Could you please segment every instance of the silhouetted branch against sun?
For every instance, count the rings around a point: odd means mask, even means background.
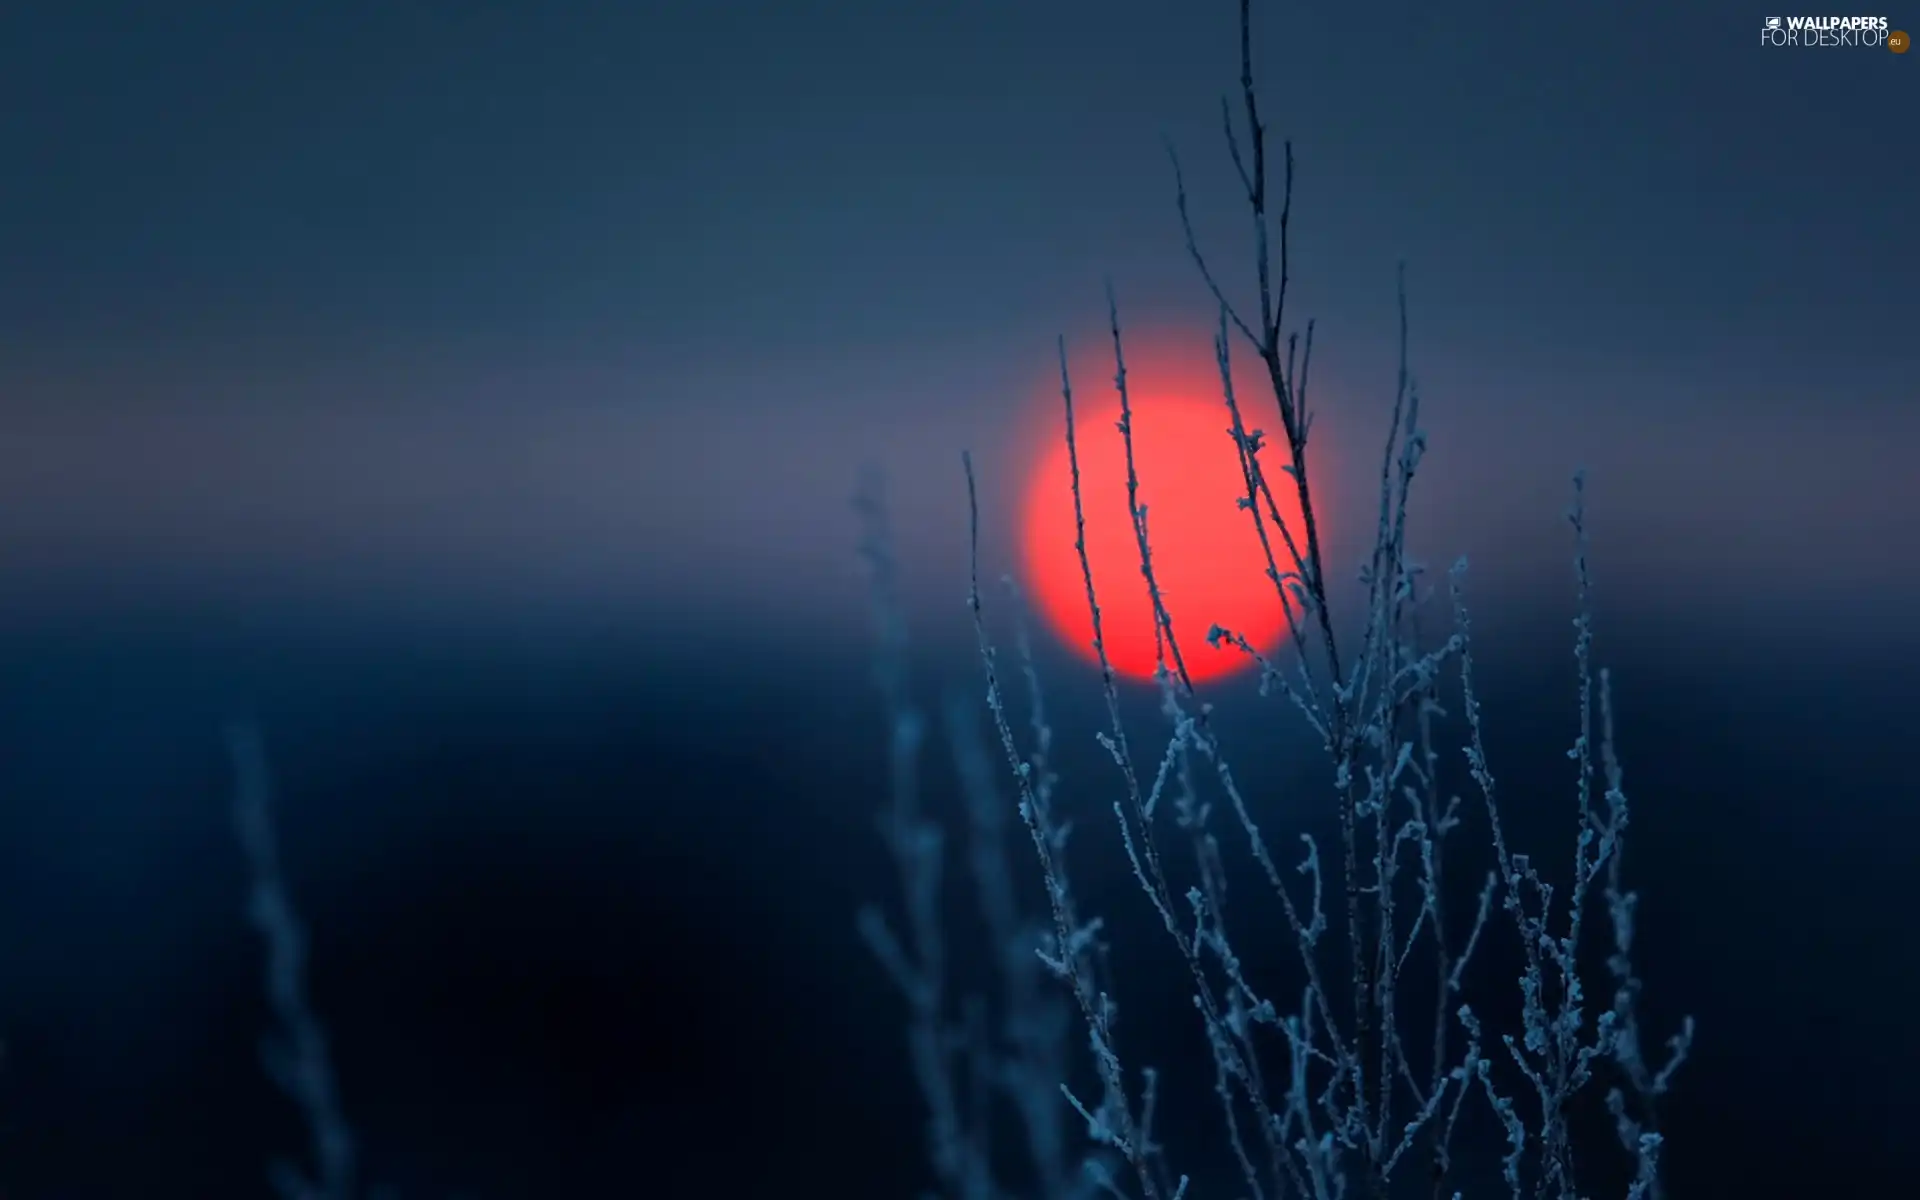
[[[1285,143],[1274,214],[1266,132],[1253,77],[1251,0],[1240,0],[1241,126],[1223,100],[1226,142],[1254,227],[1257,318],[1236,307],[1195,237],[1179,155],[1168,146],[1185,245],[1216,312],[1210,380],[1155,347],[1144,357],[1124,333],[1117,298],[1107,287],[1112,397],[1078,394],[1064,338],[1058,342],[1061,435],[1026,479],[1019,509],[1020,564],[1033,598],[1055,634],[1098,667],[1106,724],[1095,736],[1118,771],[1111,809],[1126,865],[1172,949],[1208,1044],[1235,1188],[1257,1199],[1343,1195],[1379,1200],[1413,1186],[1439,1200],[1488,1183],[1517,1200],[1571,1200],[1591,1193],[1569,1115],[1575,1097],[1604,1080],[1632,1200],[1659,1197],[1658,1105],[1692,1044],[1687,1020],[1658,1069],[1645,1062],[1636,1014],[1641,983],[1631,963],[1635,899],[1620,876],[1627,819],[1607,672],[1593,668],[1584,480],[1574,482],[1579,733],[1573,746],[1576,842],[1567,879],[1549,879],[1509,833],[1484,736],[1462,559],[1448,577],[1453,630],[1435,644],[1421,635],[1424,568],[1409,554],[1408,511],[1426,448],[1420,388],[1410,369],[1405,269],[1397,271],[1398,356],[1371,546],[1360,567],[1361,620],[1337,624],[1310,455],[1313,324],[1286,334],[1294,160]],[[980,593],[978,482],[968,454],[970,609],[992,723],[1038,858],[1050,918],[1041,961],[1068,990],[1088,1037],[1098,1103],[1060,1087],[1092,1146],[1118,1156],[1142,1200],[1180,1199],[1189,1185],[1152,1133],[1158,1075],[1124,1068],[1139,1046],[1121,1044],[1103,921],[1075,892],[1035,668],[1021,636],[1036,745],[1025,752],[1015,731]],[[1338,820],[1339,860],[1329,866],[1314,835],[1298,830],[1309,794],[1251,795],[1198,684],[1249,665],[1303,717],[1326,755],[1318,791]],[[1494,1031],[1476,1010],[1469,968],[1500,929],[1520,966],[1520,1018],[1513,1032]],[[1228,851],[1243,849],[1279,907],[1281,936],[1227,918]],[[1598,894],[1611,927],[1612,1006],[1589,1018],[1581,966],[1590,899]],[[1284,437],[1276,481],[1234,362],[1235,336],[1252,345]],[[1136,737],[1122,717],[1122,680],[1152,681],[1169,729],[1157,751]],[[1455,1141],[1471,1104],[1492,1120],[1498,1181],[1469,1178]],[[1445,853],[1468,820],[1484,825],[1495,869],[1453,882]],[[1269,842],[1267,823],[1292,827],[1304,850],[1287,872]],[[1285,961],[1250,970],[1234,941],[1290,947]],[[1129,1196],[1105,1160],[1089,1157],[1084,1179],[1105,1195]],[[1477,805],[1450,791],[1452,764],[1463,766]],[[1271,992],[1272,967],[1288,970],[1292,993]],[[1213,827],[1215,802],[1231,815],[1224,836]],[[1441,702],[1457,679],[1457,710]]]

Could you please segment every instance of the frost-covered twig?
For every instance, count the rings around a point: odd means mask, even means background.
[[[1423,568],[1409,553],[1410,496],[1426,450],[1419,386],[1409,370],[1404,273],[1399,285],[1400,353],[1390,427],[1382,455],[1375,541],[1360,573],[1365,605],[1356,647],[1343,647],[1310,478],[1312,323],[1303,337],[1284,333],[1294,157],[1287,146],[1276,221],[1270,218],[1266,137],[1252,75],[1250,0],[1240,0],[1242,132],[1223,104],[1229,149],[1255,227],[1258,318],[1237,309],[1196,241],[1178,156],[1173,156],[1176,198],[1188,250],[1220,314],[1214,348],[1243,490],[1238,506],[1252,522],[1295,661],[1285,665],[1234,630],[1212,627],[1208,642],[1237,647],[1259,665],[1263,694],[1277,689],[1321,741],[1340,836],[1334,892],[1342,901],[1336,946],[1329,947],[1320,848],[1305,837],[1311,904],[1304,907],[1268,845],[1258,804],[1240,788],[1208,705],[1197,697],[1155,567],[1153,533],[1136,465],[1134,416],[1117,304],[1108,296],[1128,518],[1159,651],[1157,681],[1171,733],[1158,753],[1140,752],[1121,717],[1119,685],[1104,648],[1101,603],[1087,554],[1073,387],[1061,346],[1062,396],[1079,559],[1108,721],[1098,738],[1120,772],[1115,814],[1128,867],[1184,965],[1215,1066],[1215,1087],[1242,1187],[1251,1196],[1385,1196],[1417,1161],[1439,1200],[1455,1176],[1454,1138],[1470,1096],[1483,1096],[1508,1140],[1501,1173],[1512,1194],[1566,1200],[1579,1193],[1568,1105],[1601,1071],[1617,1069],[1626,1084],[1611,1097],[1622,1139],[1637,1165],[1636,1197],[1658,1191],[1653,1106],[1689,1046],[1691,1023],[1674,1040],[1670,1064],[1655,1073],[1642,1064],[1632,1012],[1639,985],[1629,963],[1633,898],[1617,884],[1626,809],[1619,785],[1606,672],[1594,673],[1581,485],[1576,480],[1577,662],[1580,683],[1573,876],[1557,888],[1506,835],[1482,729],[1460,565],[1452,577],[1455,630],[1435,644],[1422,639]],[[1255,986],[1227,928],[1225,867],[1190,768],[1200,756],[1280,907],[1304,980],[1297,1009],[1283,1010]],[[1466,924],[1452,915],[1446,845],[1464,819],[1437,732],[1454,717],[1440,701],[1447,673],[1459,669],[1466,774],[1476,790],[1495,858]],[[1523,960],[1521,1028],[1491,1057],[1469,999],[1469,965],[1482,953],[1498,912],[1512,928]],[[1615,932],[1615,1009],[1589,1019],[1580,972],[1586,899],[1602,882]],[[1278,485],[1265,466],[1266,439],[1235,392],[1231,359],[1236,330],[1263,363],[1284,440]],[[1067,967],[1118,1115],[1129,1113],[1104,992],[1095,994]],[[1013,744],[974,588],[973,602],[991,704],[1016,781],[1031,795],[1030,767]],[[1161,811],[1170,797],[1177,826],[1193,845],[1197,885],[1181,890],[1163,844]],[[1065,874],[1061,852],[1036,838],[1050,892]],[[1416,977],[1428,1000],[1416,1026],[1404,995]],[[1608,784],[1604,808],[1593,801],[1596,744]],[[1283,516],[1276,485],[1298,499],[1298,523]],[[1277,1096],[1267,1082],[1269,1057],[1284,1063]],[[1155,1196],[1154,1179],[1140,1171],[1142,1195]],[[1597,689],[1602,730],[1593,730]]]
[[[908,685],[908,643],[881,480],[870,474],[855,502],[864,524],[862,548],[870,573],[877,633],[876,676],[889,727],[891,792],[879,824],[898,871],[904,910],[904,935],[875,907],[859,914],[860,931],[909,1004],[909,1054],[929,1117],[929,1148],[941,1194],[953,1200],[991,1200],[1032,1193],[1044,1200],[1080,1200],[1112,1183],[1099,1138],[1091,1152],[1074,1135],[1061,1093],[1070,1073],[1071,1020],[1047,978],[1049,968],[1069,957],[1091,977],[1097,923],[1066,951],[1024,910],[1007,844],[1005,804],[973,704],[951,696],[942,714],[965,809],[964,843],[975,902],[989,939],[999,986],[998,1021],[985,994],[949,995],[947,928],[941,902],[947,850],[947,827],[923,807],[919,783],[925,722]],[[1064,850],[1070,828],[1053,817],[1049,727],[1023,628],[1020,643],[1036,745],[1026,761],[1038,826],[1054,849]],[[1010,1186],[1001,1174],[1011,1153],[995,1141],[1002,1104],[1015,1116],[1037,1192]]]
[[[262,1048],[263,1065],[279,1087],[301,1108],[311,1140],[312,1174],[286,1161],[273,1162],[269,1175],[282,1200],[352,1200],[357,1193],[356,1142],[341,1105],[324,1032],[307,993],[307,936],[286,888],[273,818],[273,787],[264,742],[256,725],[235,721],[225,734],[236,785],[233,806],[236,831],[251,876],[247,913],[268,949],[265,983],[270,1007],[281,1028],[277,1038],[267,1039]]]

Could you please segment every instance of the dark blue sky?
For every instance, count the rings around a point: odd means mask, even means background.
[[[299,1142],[252,1060],[262,1015],[223,806],[217,723],[238,706],[260,713],[287,784],[290,870],[317,923],[316,977],[376,1166],[415,1196],[716,1195],[842,1170],[845,1195],[899,1195],[922,1182],[894,1004],[850,932],[856,904],[894,898],[870,821],[884,778],[849,497],[863,464],[890,472],[921,688],[970,687],[960,449],[978,453],[989,571],[1007,563],[1013,492],[1055,412],[1053,338],[1067,335],[1084,387],[1100,387],[1105,280],[1133,330],[1206,353],[1212,310],[1181,244],[1163,138],[1183,155],[1201,237],[1236,298],[1248,297],[1248,233],[1219,137],[1218,99],[1237,72],[1231,3],[1194,0],[209,4],[72,2],[0,9],[0,861],[0,955],[26,982],[0,990],[0,1188],[10,1196],[257,1195],[258,1162]],[[1907,684],[1920,661],[1911,512],[1920,500],[1920,303],[1914,235],[1920,54],[1761,46],[1762,9],[1728,3],[1315,3],[1257,4],[1258,64],[1271,130],[1296,141],[1295,314],[1319,318],[1317,377],[1329,510],[1361,514],[1393,390],[1396,264],[1404,259],[1431,447],[1413,536],[1432,562],[1471,552],[1500,756],[1517,795],[1565,797],[1568,476],[1589,466],[1603,653],[1619,664],[1630,779],[1643,793],[1648,972],[1709,1031],[1674,1170],[1709,1196],[1810,1177],[1847,1196],[1912,1160],[1898,1075],[1920,1052],[1891,999],[1912,986]],[[1067,742],[1091,773],[1096,692],[1061,647],[1041,643]],[[1253,708],[1234,717],[1254,778],[1285,783],[1296,766]],[[756,1136],[739,1125],[737,1079],[754,1077],[786,1123]],[[1366,521],[1340,518],[1333,553],[1351,567]]]
[[[1187,156],[1203,240],[1241,285],[1247,240],[1218,136],[1216,102],[1235,70],[1232,27],[1180,3],[852,4],[436,4],[35,6],[4,18],[0,143],[10,167],[0,197],[0,379],[13,414],[0,549],[46,605],[127,562],[192,604],[218,592],[327,593],[373,606],[686,605],[777,624],[782,613],[742,597],[784,578],[789,611],[830,622],[858,593],[835,584],[847,481],[870,458],[896,471],[924,577],[955,558],[956,448],[972,444],[992,481],[1009,479],[1030,452],[1019,415],[1047,407],[1052,337],[1096,348],[1103,278],[1113,278],[1130,322],[1187,330],[1202,356],[1209,310],[1179,243],[1162,136]],[[1453,9],[1285,5],[1260,26],[1270,124],[1297,140],[1296,313],[1318,317],[1328,444],[1372,445],[1391,382],[1394,262],[1410,263],[1416,361],[1435,421],[1435,552],[1546,551],[1566,473],[1591,465],[1601,511],[1635,532],[1610,547],[1635,584],[1737,597],[1816,543],[1837,588],[1861,598],[1912,578],[1903,557],[1878,553],[1911,475],[1898,448],[1916,428],[1911,330],[1920,326],[1911,237],[1913,62],[1882,52],[1765,49],[1739,6],[1481,5]]]
[[[1233,66],[1231,36],[1183,4],[997,3],[902,5],[856,2],[832,5],[344,3],[317,10],[236,4],[32,6],[6,18],[5,210],[10,332],[313,339],[502,338],[504,347],[598,341],[602,350],[751,338],[773,350],[846,340],[857,317],[873,336],[1001,328],[1012,317],[1058,326],[1084,272],[1112,271],[1139,289],[1186,280],[1170,248],[1161,132],[1177,137],[1205,182],[1223,183],[1212,106]],[[1911,64],[1887,54],[1759,53],[1758,24],[1741,5],[1477,5],[1348,7],[1299,4],[1270,16],[1261,39],[1274,126],[1297,137],[1305,171],[1300,225],[1321,306],[1372,305],[1382,267],[1406,256],[1425,286],[1434,336],[1489,322],[1563,352],[1629,342],[1669,355],[1740,337],[1817,343],[1854,358],[1902,329],[1901,220],[1913,189]]]

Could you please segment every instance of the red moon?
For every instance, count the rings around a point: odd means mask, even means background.
[[[1242,636],[1265,655],[1276,649],[1285,631],[1285,617],[1251,516],[1239,506],[1245,484],[1218,376],[1195,369],[1146,373],[1130,365],[1128,383],[1139,499],[1146,508],[1153,569],[1189,676],[1195,683],[1221,677],[1251,665],[1249,657],[1231,644],[1209,645],[1205,635],[1216,624]],[[1075,388],[1074,414],[1088,560],[1100,608],[1104,646],[1115,673],[1137,679],[1153,679],[1158,660],[1153,611],[1128,510],[1125,445],[1118,427],[1120,403],[1109,382],[1105,389]],[[1047,623],[1068,645],[1094,661],[1093,631],[1076,537],[1071,471],[1062,418],[1054,421],[1051,442],[1033,468],[1020,508],[1021,555],[1029,590]],[[1267,428],[1262,464],[1282,517],[1299,540],[1302,536],[1297,497],[1279,469],[1284,448],[1277,413],[1237,388],[1246,429]],[[1268,523],[1275,564],[1284,572],[1292,567],[1283,539]]]

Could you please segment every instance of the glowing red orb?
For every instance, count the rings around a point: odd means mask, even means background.
[[[1134,457],[1141,503],[1146,506],[1153,570],[1190,678],[1199,683],[1247,667],[1252,661],[1232,644],[1209,645],[1205,636],[1215,624],[1242,636],[1264,654],[1274,650],[1285,631],[1285,616],[1253,520],[1240,504],[1247,490],[1218,378],[1196,371],[1129,377]],[[1075,423],[1088,561],[1101,610],[1102,641],[1117,674],[1151,680],[1158,661],[1155,619],[1128,508],[1126,449],[1119,431],[1120,402],[1109,386],[1103,395],[1075,396]],[[1061,421],[1055,421],[1051,440],[1031,472],[1019,511],[1021,555],[1027,587],[1047,623],[1069,646],[1093,659],[1093,628],[1079,556],[1069,456]],[[1261,459],[1283,519],[1300,538],[1299,508],[1289,477],[1280,472],[1283,439],[1269,434]],[[1284,542],[1269,522],[1274,561],[1284,573],[1292,566]],[[1260,427],[1243,403],[1243,421],[1249,430]]]

